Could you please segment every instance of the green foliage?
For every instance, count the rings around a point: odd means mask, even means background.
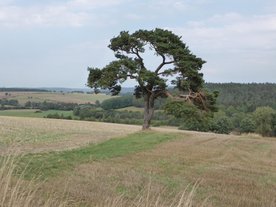
[[[182,122],[180,128],[181,129],[200,131],[208,131],[210,128],[210,122],[213,115],[213,112],[217,110],[216,106],[215,105],[216,101],[217,93],[211,93],[205,92],[206,95],[203,97],[205,98],[204,103],[204,107],[208,108],[209,110],[210,111],[206,111],[201,107],[203,107],[202,103],[193,102],[193,104],[189,102],[186,102],[182,100],[174,101],[169,102],[163,107],[166,113],[174,116],[182,120]]]
[[[40,102],[33,102],[29,101],[25,103],[25,108],[38,109],[45,110],[62,110],[67,111],[72,110],[79,104],[73,103],[57,102],[58,103],[52,102],[46,102],[48,101]]]
[[[194,116],[197,117],[199,116],[199,110],[197,110],[196,106],[192,105],[192,104],[181,101],[172,101],[167,104],[166,104],[164,108],[165,112],[178,118],[181,118],[186,119]]]
[[[253,119],[248,117],[247,117],[243,119],[242,120],[240,124],[241,133],[242,132],[246,133],[253,132],[254,132],[256,128],[256,125]]]
[[[216,133],[225,134],[229,134],[233,129],[233,127],[230,119],[225,115],[223,114],[224,113],[220,114],[219,113],[215,115],[211,123],[210,130]]]
[[[64,116],[63,113],[59,114],[60,113],[55,113],[53,114],[49,114],[45,117],[47,118],[60,119],[67,119],[71,120],[72,118],[72,116],[68,115],[69,116]]]
[[[247,84],[235,83],[207,83],[203,85],[207,90],[212,91],[218,91],[220,95],[217,100],[217,103],[225,108],[231,107],[230,110],[237,110],[241,112],[254,112],[257,107],[264,106],[269,106],[274,109],[276,109],[276,83],[251,83]]]
[[[18,100],[14,99],[8,99],[10,100],[6,99],[0,99],[0,105],[4,105],[17,106],[19,105]]]
[[[77,107],[74,111],[74,115],[79,117],[81,120],[98,121],[106,122],[117,123],[131,124],[140,125],[143,123],[143,119],[144,117],[142,112],[141,111],[115,110],[104,110],[98,109],[93,106],[85,105],[86,106]],[[178,120],[177,120],[173,117],[168,115],[161,111],[157,111],[153,119],[153,123],[151,123],[155,126],[166,125],[172,125],[174,126],[179,124]]]
[[[275,120],[276,114],[275,110],[270,107],[258,107],[255,111],[253,115],[254,115],[254,119],[256,123],[257,129],[256,127],[256,132],[262,135],[263,136],[274,136],[275,131],[276,127]]]
[[[202,131],[209,131],[210,127],[210,117],[206,116],[203,116],[199,117],[189,117],[188,119],[184,119],[179,128],[180,129],[185,130]]]
[[[120,97],[111,99],[108,99],[102,102],[101,106],[104,110],[108,110],[115,109],[124,108],[130,106],[134,105],[133,104],[133,96],[124,96]]]

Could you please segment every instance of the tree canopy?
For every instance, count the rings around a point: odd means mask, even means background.
[[[171,84],[184,93],[179,97],[191,102],[204,102],[205,97],[203,92],[200,92],[204,83],[203,79],[203,75],[200,71],[205,61],[195,55],[191,52],[186,44],[182,42],[181,37],[176,35],[170,31],[157,28],[153,30],[139,30],[131,34],[127,31],[122,31],[118,36],[111,39],[109,47],[114,53],[117,60],[111,62],[103,68],[89,68],[88,86],[92,88],[97,92],[101,89],[109,89],[113,96],[120,93],[121,89],[121,84],[128,79],[133,79],[137,81],[135,88],[134,93],[137,98],[143,97],[145,106],[144,109],[144,122],[143,129],[149,128],[151,119],[154,112],[154,101],[159,97],[171,96],[168,90],[170,76]],[[156,56],[161,57],[159,65],[154,68],[150,68],[145,65],[144,57],[146,50],[152,50]]]

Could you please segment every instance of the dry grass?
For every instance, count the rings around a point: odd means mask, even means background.
[[[14,156],[10,155],[4,158],[1,158],[0,163],[0,207],[35,207],[39,206],[48,207],[62,207],[67,205],[66,199],[58,199],[54,192],[47,195],[39,192],[42,185],[42,183],[37,183],[35,178],[30,181],[24,181],[22,178],[23,174],[19,175],[19,177],[14,177],[13,175],[16,171],[16,160]]]
[[[75,201],[66,196],[64,192],[68,185],[64,183],[59,183],[59,191],[63,188],[63,192],[58,196],[58,190],[52,187],[47,189],[47,185],[35,178],[27,181],[23,180],[24,172],[18,175],[16,170],[17,160],[13,155],[9,155],[4,158],[0,158],[0,207],[55,207],[78,206],[87,206],[88,204],[85,204],[81,201]],[[90,206],[107,207],[121,207],[125,206],[134,207],[156,207],[158,206],[163,207],[167,206],[186,207],[192,207],[194,193],[199,184],[197,183],[192,186],[191,190],[188,190],[189,185],[184,191],[184,192],[176,196],[175,199],[169,202],[161,199],[161,193],[157,193],[156,189],[152,188],[151,182],[149,182],[146,187],[133,199],[125,198],[123,194],[111,196],[101,195],[101,201],[97,203],[93,202],[88,205]],[[18,177],[14,177],[13,174],[17,174]]]
[[[118,198],[118,195],[122,195],[123,206],[132,206],[137,201],[137,197],[142,196],[146,200],[145,196],[146,188],[150,180],[151,184],[150,193],[153,197],[150,206],[154,206],[154,202],[158,198],[159,206],[168,206],[180,197],[179,192],[183,191],[189,183],[196,183],[197,179],[202,181],[193,195],[193,206],[210,206],[271,207],[276,206],[276,202],[275,198],[276,192],[276,140],[267,138],[258,138],[231,136],[224,136],[208,133],[187,133],[179,133],[179,139],[162,144],[155,149],[109,160],[94,162],[78,166],[70,175],[65,173],[62,177],[57,177],[47,183],[50,186],[58,186],[66,180],[70,180],[68,187],[67,192],[72,199],[77,201],[81,200],[86,206],[104,206],[103,201],[106,201],[106,197],[111,199]],[[146,206],[144,201],[143,205]]]
[[[20,181],[22,185],[31,186],[33,190],[28,191],[36,201],[41,196],[50,194],[54,191],[54,195],[62,198],[65,192],[67,196],[67,206],[136,206],[142,207],[164,206],[223,206],[230,207],[234,206],[247,207],[276,207],[276,139],[270,138],[263,138],[250,135],[243,136],[223,135],[208,133],[191,132],[179,131],[173,128],[154,128],[153,131],[157,131],[162,134],[169,133],[178,138],[165,142],[150,149],[116,157],[85,162],[81,164],[77,164],[74,169],[67,170],[55,177],[49,177],[47,181],[42,183],[34,181]],[[84,145],[90,142],[98,142],[140,130],[140,126],[121,125],[100,123],[73,121],[0,117],[0,143],[14,150],[7,140],[12,137],[23,145],[14,147],[22,152],[30,152],[66,149]],[[9,176],[1,181],[15,185],[17,180]],[[41,138],[45,133],[49,138]],[[26,194],[21,198],[26,199]],[[31,146],[30,150],[25,148]],[[38,147],[35,151],[33,147]]]
[[[83,146],[89,143],[98,143],[114,137],[126,135],[140,130],[140,126],[133,126],[118,124],[107,123],[89,122],[80,121],[58,120],[51,119],[31,118],[7,117],[0,117],[0,154],[4,154],[12,149],[23,153],[30,152],[34,153],[38,152],[53,151],[77,148],[78,147]]]

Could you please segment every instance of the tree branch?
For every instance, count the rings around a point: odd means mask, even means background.
[[[156,94],[156,91],[154,95],[155,97],[156,98],[162,94],[165,94],[165,96],[167,91],[165,90],[162,90],[158,91]]]
[[[138,58],[141,64],[142,68],[145,68],[144,64],[143,59],[140,55],[137,48],[132,48],[131,49],[132,54],[135,54]],[[133,50],[135,49],[135,51]]]
[[[196,100],[200,102],[202,105],[205,111],[208,111],[209,110],[207,106],[206,105],[206,99],[203,93],[202,95],[202,92],[193,92],[189,90],[189,94],[184,94],[186,95],[182,94],[178,95],[178,97],[174,96],[167,91],[165,92],[165,96],[166,95],[171,98],[175,100],[180,100],[194,104],[194,103]]]
[[[155,73],[159,75],[158,73],[162,68],[164,65],[171,64],[175,62],[176,61],[172,61],[166,62],[166,59],[164,55],[162,54],[157,53],[162,57],[163,60],[161,64],[159,65],[155,71]]]

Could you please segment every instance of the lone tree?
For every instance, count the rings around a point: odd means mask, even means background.
[[[174,34],[170,31],[157,28],[153,30],[139,30],[130,35],[128,31],[123,31],[116,37],[112,38],[108,47],[114,51],[117,60],[111,62],[103,68],[88,68],[89,73],[88,82],[88,86],[94,89],[96,93],[101,89],[109,89],[112,95],[116,95],[120,93],[121,89],[121,84],[128,79],[133,79],[137,81],[134,92],[136,98],[144,98],[144,120],[143,129],[148,129],[154,113],[154,104],[156,99],[160,97],[171,97],[177,100],[183,100],[194,104],[204,109],[207,109],[206,98],[205,94],[202,90],[203,80],[203,75],[200,71],[205,61],[191,53],[186,44],[181,41],[181,37]],[[146,50],[153,50],[154,54],[160,58],[160,64],[153,68],[148,68],[145,64],[144,58]],[[172,84],[176,86],[182,93],[176,97],[171,95],[168,90],[169,77]]]

